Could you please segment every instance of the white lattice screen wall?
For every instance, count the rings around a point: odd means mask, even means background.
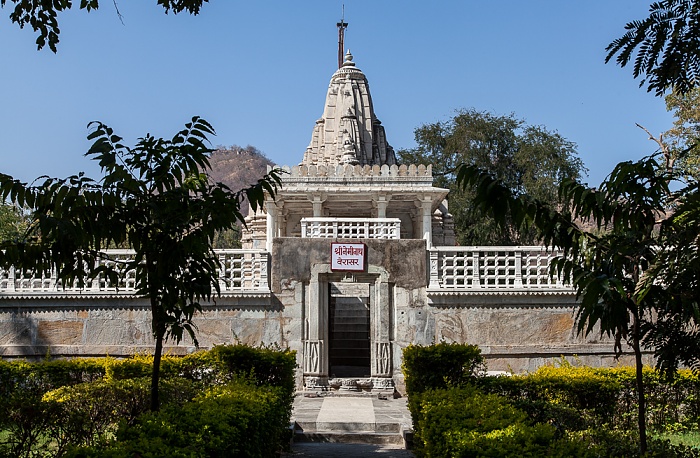
[[[548,251],[543,247],[464,247],[446,248],[440,247],[430,250],[430,288],[447,288],[454,289],[473,288],[497,289],[520,288],[566,288],[560,280],[549,278],[549,264],[559,253]]]
[[[7,269],[0,269],[0,293],[40,293],[44,292],[93,294],[118,293],[133,294],[136,289],[135,270],[126,270],[126,262],[132,260],[134,256],[133,250],[105,250],[106,257],[100,264],[112,268],[118,275],[119,280],[117,284],[113,284],[103,273],[93,279],[88,279],[84,288],[78,288],[77,285],[63,287],[57,280],[55,271],[38,274],[31,272],[20,272],[13,268]],[[221,292],[245,290],[268,290],[268,253],[254,250],[217,250],[221,266],[219,274],[219,283]]]

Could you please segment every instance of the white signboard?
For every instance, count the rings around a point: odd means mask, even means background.
[[[364,271],[365,267],[366,245],[361,243],[331,243],[331,270],[336,271]]]

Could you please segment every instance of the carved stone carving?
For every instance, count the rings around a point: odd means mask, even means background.
[[[328,386],[325,379],[322,377],[318,377],[306,376],[304,379],[304,383],[306,390],[311,391],[324,391],[328,389]]]
[[[340,391],[357,391],[359,390],[357,382],[357,380],[353,379],[341,379]]]
[[[373,390],[384,391],[393,391],[395,386],[392,378],[372,378],[372,384]]]
[[[322,349],[322,341],[306,341],[304,344],[304,373],[312,374],[316,374],[320,373],[320,357]]]
[[[391,357],[390,344],[387,342],[377,342],[377,362],[376,366],[378,375],[390,375],[391,369]]]

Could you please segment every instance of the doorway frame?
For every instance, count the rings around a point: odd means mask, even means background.
[[[370,362],[371,374],[369,380],[361,380],[359,384],[368,389],[382,391],[393,390],[394,386],[392,378],[392,325],[393,292],[389,280],[389,274],[383,267],[369,265],[366,272],[332,272],[330,264],[312,265],[307,308],[302,339],[304,385],[307,390],[331,390],[329,382],[329,361],[328,354],[329,332],[329,283],[349,279],[357,283],[370,283]],[[346,388],[358,385],[357,379],[349,380],[341,379],[342,386]]]

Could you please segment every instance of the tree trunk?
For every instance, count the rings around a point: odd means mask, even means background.
[[[632,335],[632,344],[635,356],[636,382],[638,397],[638,423],[640,446],[640,451],[642,455],[647,451],[646,416],[646,410],[644,386],[643,375],[643,369],[642,356],[640,344],[640,325],[638,317],[634,316]]]
[[[164,336],[165,330],[161,320],[158,316],[154,305],[152,303],[152,316],[155,341],[155,348],[153,360],[151,387],[151,411],[158,411],[160,406],[159,393],[159,387],[160,369]]]
[[[162,316],[161,305],[158,296],[158,291],[155,285],[152,284],[155,277],[155,267],[151,261],[151,257],[147,255],[146,259],[148,287],[152,321],[151,325],[155,341],[155,347],[153,361],[151,387],[151,411],[158,411],[160,406],[159,391],[160,368],[162,355],[163,343],[165,332],[165,322]]]

